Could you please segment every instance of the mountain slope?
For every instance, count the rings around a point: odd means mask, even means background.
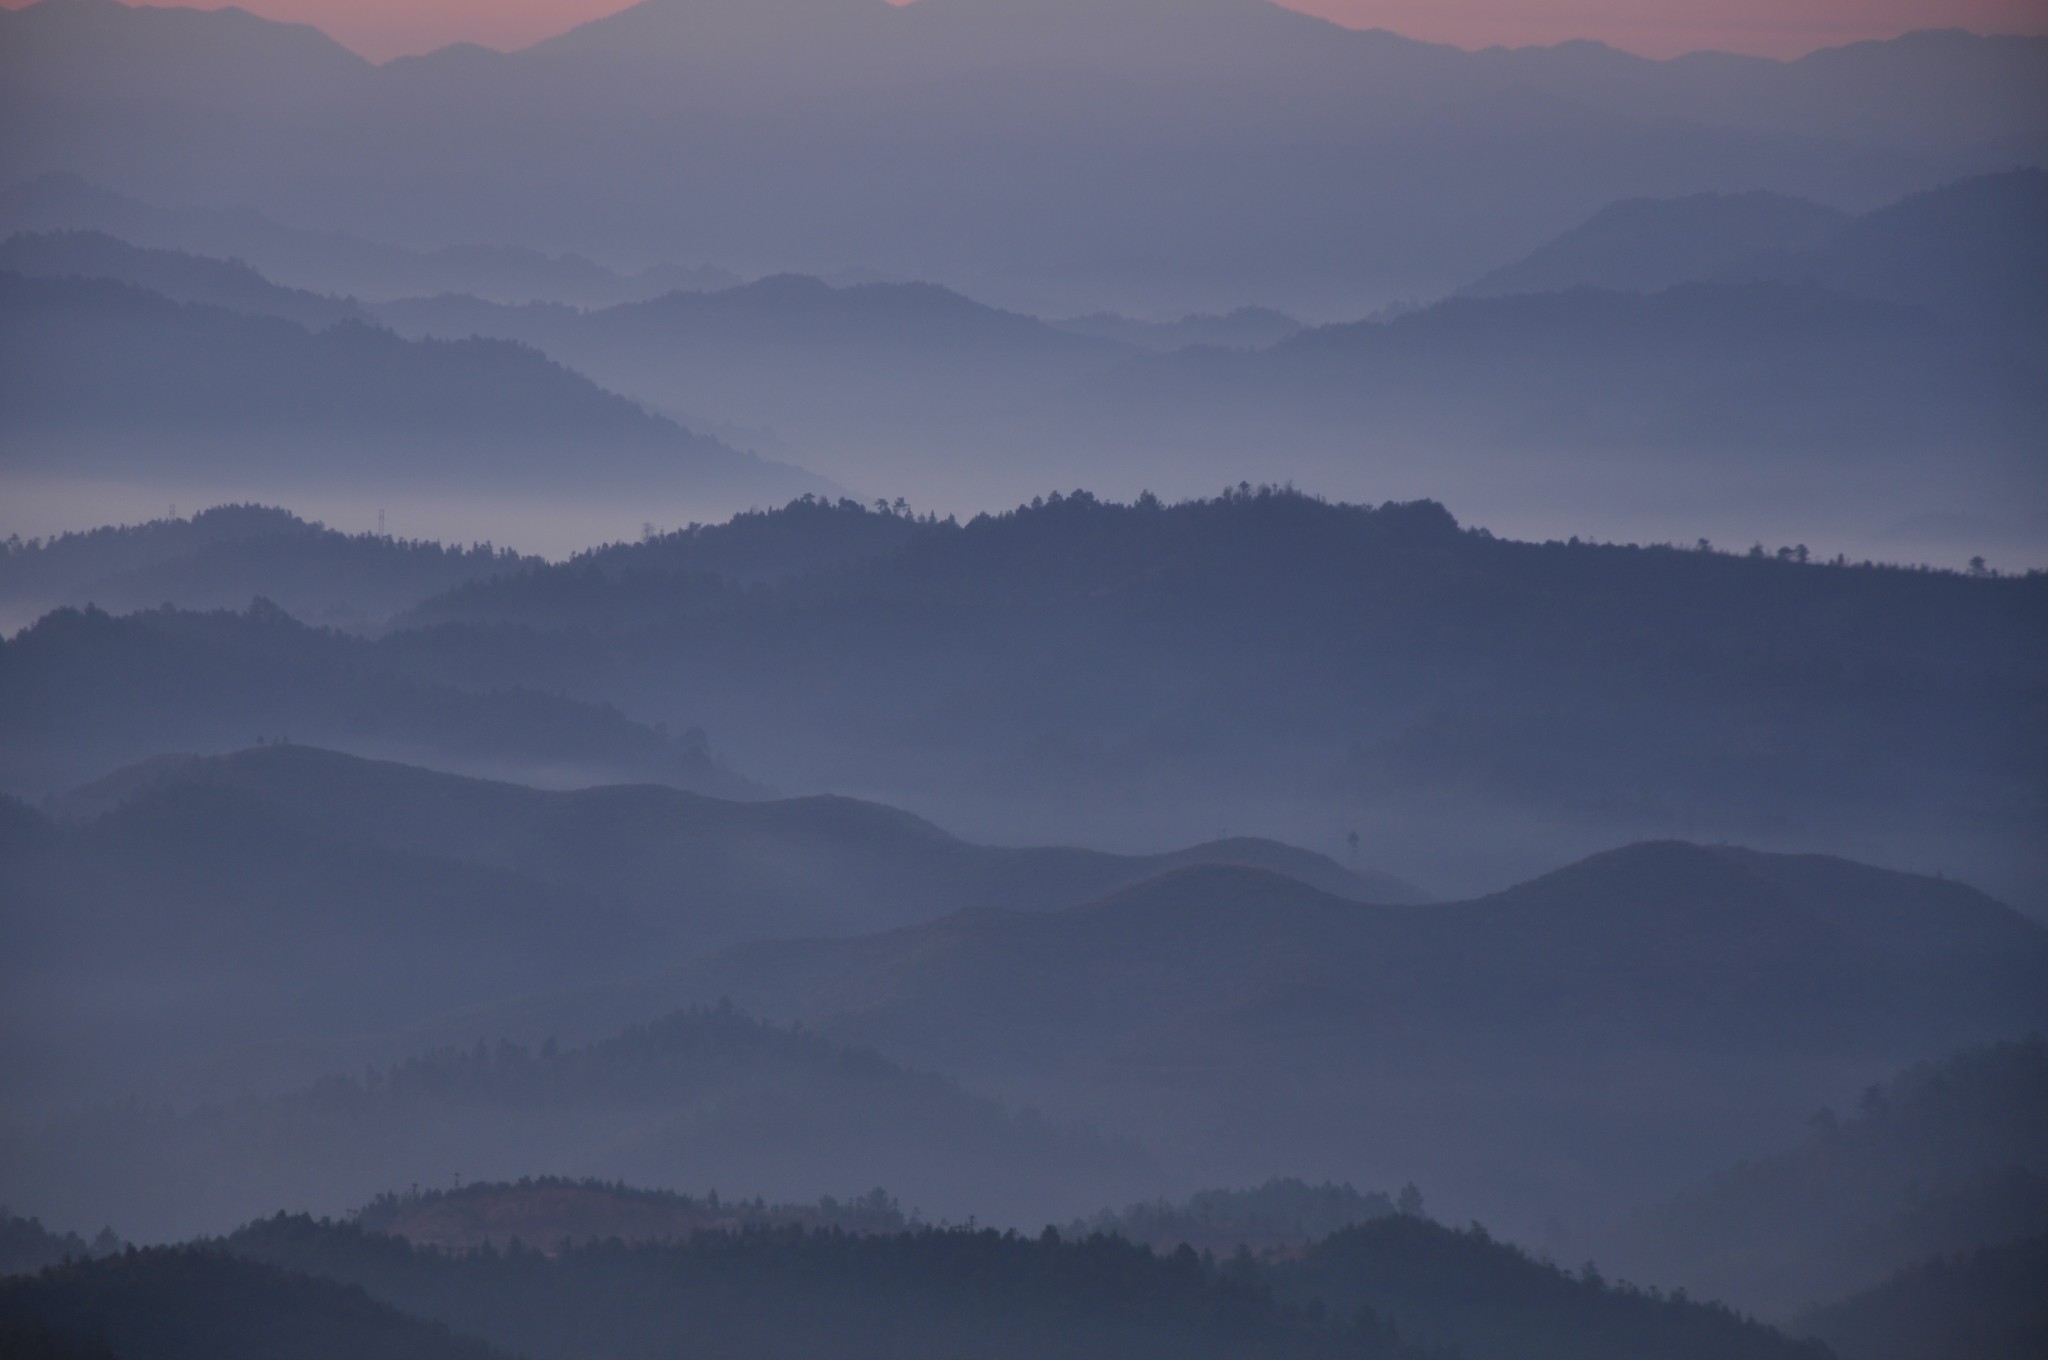
[[[1964,1052],[1868,1087],[1849,1117],[1823,1112],[1801,1147],[1733,1168],[1631,1223],[1603,1253],[1665,1280],[1680,1280],[1777,1317],[1877,1284],[1886,1276],[1935,1256],[2018,1240],[2048,1227],[2048,1049],[2038,1037]]]
[[[2048,229],[2048,169],[2023,168],[1953,181],[1857,217],[1771,194],[1711,195],[1672,200],[1634,200],[1610,206],[1525,259],[1494,271],[1465,291],[1477,295],[1566,290],[1581,287],[1650,291],[1686,283],[1767,279],[1818,284],[1845,295],[1905,304],[1934,311],[1970,329],[2001,337],[2039,335],[2041,315],[2048,314],[2048,268],[2035,244]]]
[[[1797,1330],[1823,1339],[1842,1360],[1911,1360],[1936,1354],[1956,1360],[2026,1360],[2048,1348],[2048,1309],[2039,1286],[2048,1275],[2048,1235],[2009,1245],[1987,1247],[1923,1263],[1853,1297],[1801,1317]]]
[[[287,321],[176,302],[126,284],[78,279],[34,279],[0,275],[0,341],[10,469],[82,475],[139,474],[167,481],[259,477],[321,487],[373,478],[385,487],[460,487],[487,473],[500,485],[562,488],[573,460],[581,484],[731,500],[803,490],[804,476],[684,431],[520,346],[486,341],[414,342],[350,321],[316,333]]]
[[[660,409],[737,427],[772,429],[848,484],[920,487],[934,446],[945,440],[970,447],[1018,403],[1110,367],[1131,352],[1124,344],[1074,333],[928,284],[865,284],[836,288],[810,277],[780,276],[716,292],[681,293],[586,313],[544,304],[513,309],[450,296],[384,304],[376,315],[406,335],[450,339],[482,334],[529,343],[607,385]]]
[[[1333,1234],[1274,1271],[1276,1290],[1290,1302],[1318,1299],[1336,1317],[1363,1308],[1392,1325],[1410,1343],[1480,1360],[1632,1360],[1636,1357],[1768,1354],[1826,1360],[1826,1348],[1788,1338],[1717,1303],[1697,1301],[1682,1290],[1663,1297],[1608,1283],[1593,1269],[1574,1275],[1492,1238],[1476,1223],[1463,1232],[1405,1213],[1383,1217]]]
[[[1746,194],[1708,194],[1672,200],[1633,199],[1614,204],[1523,259],[1492,271],[1463,291],[1480,296],[1557,291],[1581,287],[1644,292],[1718,277],[1762,254],[1805,252],[1836,234],[1851,220],[1850,215],[1818,204],[1760,191]]]
[[[178,302],[196,303],[249,314],[281,317],[316,331],[346,319],[364,320],[364,313],[353,302],[277,285],[238,260],[219,260],[183,252],[137,247],[99,231],[68,231],[37,234],[17,234],[0,243],[0,272],[30,277],[108,279],[128,283]]]

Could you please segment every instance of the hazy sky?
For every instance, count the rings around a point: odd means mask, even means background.
[[[1589,36],[1646,55],[1664,56],[1707,47],[1788,57],[1855,39],[1889,37],[1914,28],[1956,26],[1983,32],[2048,33],[2048,0],[1286,0],[1295,7],[1359,27],[1382,26],[1415,37],[1473,47],[1499,43],[1528,45]],[[237,0],[241,7],[273,18],[314,23],[348,45],[378,59],[466,40],[502,48],[517,47],[626,6],[623,0]],[[231,0],[189,0],[199,8],[221,8]],[[0,5],[18,9],[28,0],[0,0]]]

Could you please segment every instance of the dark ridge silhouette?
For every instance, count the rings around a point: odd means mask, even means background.
[[[208,1245],[152,1249],[59,1267],[33,1277],[0,1280],[0,1338],[10,1355],[26,1360],[268,1360],[284,1352],[308,1360],[357,1360],[372,1355],[393,1360],[509,1360],[514,1354],[450,1332],[446,1327],[409,1317],[366,1296],[362,1290],[264,1265]]]
[[[259,474],[320,487],[375,474],[385,486],[465,486],[487,472],[499,486],[562,486],[572,476],[583,484],[741,501],[805,489],[806,474],[742,454],[650,414],[524,347],[491,341],[418,342],[351,320],[315,333],[286,320],[181,303],[120,282],[0,275],[0,345],[10,469],[81,475],[143,474],[172,480]]]
[[[1968,1051],[1868,1087],[1847,1116],[1823,1109],[1802,1146],[1736,1167],[1637,1219],[1607,1245],[1602,1255],[1633,1261],[1653,1277],[1678,1280],[1778,1318],[1861,1289],[1876,1288],[1883,1277],[1932,1257],[2048,1232],[2048,1042],[2034,1038]],[[1910,1289],[1902,1288],[1901,1308],[1909,1307]]]
[[[370,1232],[403,1238],[415,1246],[459,1253],[490,1246],[506,1251],[516,1242],[550,1251],[566,1243],[680,1241],[702,1232],[785,1225],[873,1233],[902,1231],[911,1225],[899,1201],[880,1188],[845,1202],[829,1195],[807,1204],[770,1204],[758,1196],[751,1200],[646,1189],[616,1182],[550,1176],[502,1182],[470,1183],[455,1189],[383,1193],[352,1215],[351,1221]]]
[[[404,757],[484,775],[515,775],[551,785],[639,778],[748,798],[764,791],[712,757],[701,732],[686,729],[680,737],[629,719],[611,707],[578,701],[506,678],[467,686],[406,676],[372,644],[349,634],[303,624],[260,598],[243,612],[158,610],[114,618],[96,609],[59,609],[0,646],[0,789],[41,797],[166,751],[228,752],[271,738],[291,738],[371,755]]]
[[[102,1229],[91,1244],[76,1233],[51,1231],[35,1217],[21,1218],[0,1207],[0,1277],[29,1274],[72,1260],[84,1260],[118,1251],[125,1245],[110,1228]]]
[[[1709,1360],[1822,1357],[1826,1350],[1739,1320],[1722,1308],[1571,1279],[1477,1233],[1457,1233],[1415,1220],[1389,1220],[1340,1235],[1299,1263],[1215,1262],[1186,1249],[1164,1256],[1113,1237],[1022,1236],[961,1227],[879,1236],[772,1229],[700,1234],[684,1243],[569,1248],[549,1259],[533,1251],[448,1258],[350,1227],[282,1216],[251,1225],[227,1240],[229,1250],[360,1285],[374,1297],[489,1338],[517,1339],[529,1356],[667,1354],[682,1336],[721,1353],[759,1358],[842,1353],[942,1358],[987,1349],[1081,1357],[1260,1356],[1401,1360],[1445,1353],[1408,1339],[1418,1332],[1449,1331],[1472,1343],[1458,1352],[1482,1360],[1528,1355],[1604,1360],[1641,1354],[1683,1354]],[[1365,1292],[1388,1301],[1387,1311],[1347,1304]],[[1487,1311],[1461,1321],[1453,1310],[1483,1299]],[[611,1302],[624,1295],[642,1305],[628,1314]],[[1392,1288],[1374,1287],[1383,1268]]]
[[[719,269],[657,266],[626,277],[576,255],[555,255],[505,246],[453,246],[431,251],[415,251],[340,233],[289,227],[251,209],[167,208],[114,192],[71,173],[52,172],[0,189],[0,231],[29,234],[98,233],[144,248],[243,262],[288,286],[326,296],[354,297],[372,301],[462,292],[501,302],[549,301],[596,307],[644,299],[682,288],[721,288],[741,282],[736,276]]]
[[[1349,1184],[1309,1184],[1297,1178],[1274,1178],[1250,1190],[1205,1190],[1177,1202],[1162,1198],[1074,1221],[1065,1231],[1074,1238],[1101,1233],[1140,1243],[1166,1254],[1184,1245],[1201,1252],[1227,1258],[1242,1248],[1260,1256],[1288,1255],[1346,1228],[1396,1213],[1396,1199],[1381,1191],[1361,1193]],[[1411,1186],[1404,1191],[1404,1199],[1420,1194]]]
[[[1955,1360],[2030,1360],[2048,1347],[2048,1301],[2044,1301],[2041,1282],[2048,1277],[2048,1234],[2025,1241],[1946,1256],[1914,1266],[1851,1298],[1804,1315],[1796,1325],[1799,1332],[1821,1338],[1843,1360],[1911,1360],[1935,1354]]]
[[[585,1047],[472,1042],[267,1097],[180,1109],[144,1101],[87,1107],[7,1133],[5,1191],[50,1214],[88,1222],[103,1208],[119,1207],[126,1231],[145,1241],[221,1230],[278,1206],[336,1214],[363,1204],[384,1186],[506,1180],[536,1167],[671,1190],[799,1202],[884,1182],[928,1216],[962,1219],[977,1213],[1008,1223],[1069,1216],[1110,1195],[1164,1184],[1149,1158],[1137,1149],[969,1095],[948,1079],[902,1068],[874,1053],[751,1021],[728,1010],[680,1012]],[[454,1209],[403,1203],[390,1211],[392,1231]],[[856,1222],[821,1210],[802,1221]],[[552,1249],[562,1233],[529,1240]]]
[[[1274,1271],[1276,1292],[1288,1301],[1319,1300],[1333,1317],[1363,1309],[1391,1323],[1412,1344],[1478,1360],[1622,1360],[1651,1355],[1774,1355],[1829,1360],[1825,1346],[1793,1340],[1718,1303],[1697,1302],[1682,1289],[1668,1295],[1607,1282],[1590,1266],[1575,1275],[1491,1238],[1478,1224],[1461,1231],[1403,1213],[1340,1231],[1313,1245],[1298,1263],[1283,1264]]]
[[[1851,215],[1827,206],[1763,191],[1741,194],[1705,194],[1676,199],[1629,199],[1603,208],[1586,221],[1521,260],[1493,270],[1463,291],[1480,296],[1559,291],[1582,287],[1644,292],[1721,277],[1765,254],[1804,252],[1837,235],[1851,220]]]
[[[26,623],[57,607],[95,605],[119,614],[168,603],[187,609],[237,608],[261,596],[306,622],[370,631],[410,605],[476,579],[539,564],[539,560],[485,544],[458,547],[365,534],[349,535],[300,519],[284,510],[249,504],[217,506],[185,519],[169,518],[0,545],[0,612]]]

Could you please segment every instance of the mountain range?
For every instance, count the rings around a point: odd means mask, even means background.
[[[249,207],[167,207],[115,192],[70,172],[55,171],[0,188],[0,231],[12,235],[85,234],[107,236],[143,248],[239,262],[286,286],[327,296],[375,301],[458,292],[507,303],[546,300],[597,307],[653,297],[676,289],[729,287],[741,280],[716,268],[656,265],[627,277],[577,256],[552,256],[514,246],[455,245],[424,252],[334,231],[289,226]]]
[[[514,54],[459,48],[373,67],[312,30],[236,15],[126,12],[109,0],[46,0],[0,20],[8,139],[0,179],[75,171],[132,194],[254,206],[273,215],[387,240],[497,243],[600,259],[705,261],[750,274],[864,267],[961,286],[1012,306],[1034,298],[1064,312],[1225,310],[1256,302],[1324,320],[1458,287],[1620,198],[1765,189],[1863,209],[1940,180],[2041,157],[2043,41],[1929,32],[1777,62],[1712,54],[1656,63],[1591,44],[1471,53],[1343,28],[1256,0],[1074,4],[1056,0],[934,0],[900,10],[879,0],[653,0]]]
[[[1453,496],[1498,531],[1542,533],[1590,519],[1651,539],[1733,527],[1748,536],[1800,535],[1840,552],[1893,554],[1905,542],[1952,560],[2037,550],[2048,527],[2024,509],[2041,497],[2032,433],[2040,423],[2048,275],[2030,244],[2048,229],[2048,173],[2024,169],[1958,181],[1859,216],[1767,192],[1622,202],[1441,304],[1310,330],[1272,311],[1156,325],[1108,315],[1046,322],[925,283],[846,284],[795,275],[584,310],[556,300],[510,305],[455,293],[366,304],[282,287],[234,262],[133,247],[91,231],[17,236],[0,253],[53,295],[13,319],[22,370],[14,465],[72,478],[114,469],[199,495],[335,495],[335,486],[293,488],[306,462],[374,442],[376,475],[396,490],[451,489],[490,468],[504,518],[523,524],[576,458],[575,496],[623,520],[657,509],[668,522],[776,499],[807,485],[803,472],[734,453],[718,440],[798,462],[849,487],[915,489],[926,507],[984,506],[1071,481],[1119,495],[1196,493],[1240,478],[1248,463],[1341,494]],[[266,383],[226,382],[264,340],[256,316],[341,325],[264,356]],[[128,296],[121,310],[82,279],[111,279],[180,302],[233,310],[242,320]],[[168,349],[197,374],[167,393],[134,385]],[[479,336],[531,346],[576,372],[551,370],[533,352],[478,344]],[[360,324],[368,320],[440,344],[403,345]],[[1675,507],[1673,478],[1693,490]]]
[[[335,1044],[377,1034],[494,1037],[462,1012],[590,982],[629,979],[718,947],[764,937],[865,932],[926,919],[971,903],[1031,911],[1071,905],[1183,865],[1239,863],[1289,872],[1351,900],[1420,901],[1420,891],[1384,876],[1352,874],[1320,856],[1268,841],[1238,840],[1145,857],[1069,848],[1011,849],[970,845],[897,810],[843,799],[737,802],[651,785],[554,792],[365,760],[297,745],[273,744],[226,757],[162,756],[75,791],[50,805],[54,820],[13,803],[7,868],[14,1000],[24,1024],[12,1049],[17,1104],[75,1095],[69,1073],[99,1072],[97,1094],[146,1077],[179,1078],[260,1033],[269,1049],[219,1077],[226,1093],[298,1083],[321,1074]],[[133,1009],[103,1000],[121,984],[143,997],[156,1023],[138,1034]],[[613,1026],[562,1028],[561,1039],[596,1039],[650,1015],[629,1014]],[[368,1049],[380,1062],[411,1056],[404,1039]]]

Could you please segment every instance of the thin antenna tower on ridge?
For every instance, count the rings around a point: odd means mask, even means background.
[[[377,514],[377,535],[380,539],[386,536],[385,523],[385,512],[381,507]]]

